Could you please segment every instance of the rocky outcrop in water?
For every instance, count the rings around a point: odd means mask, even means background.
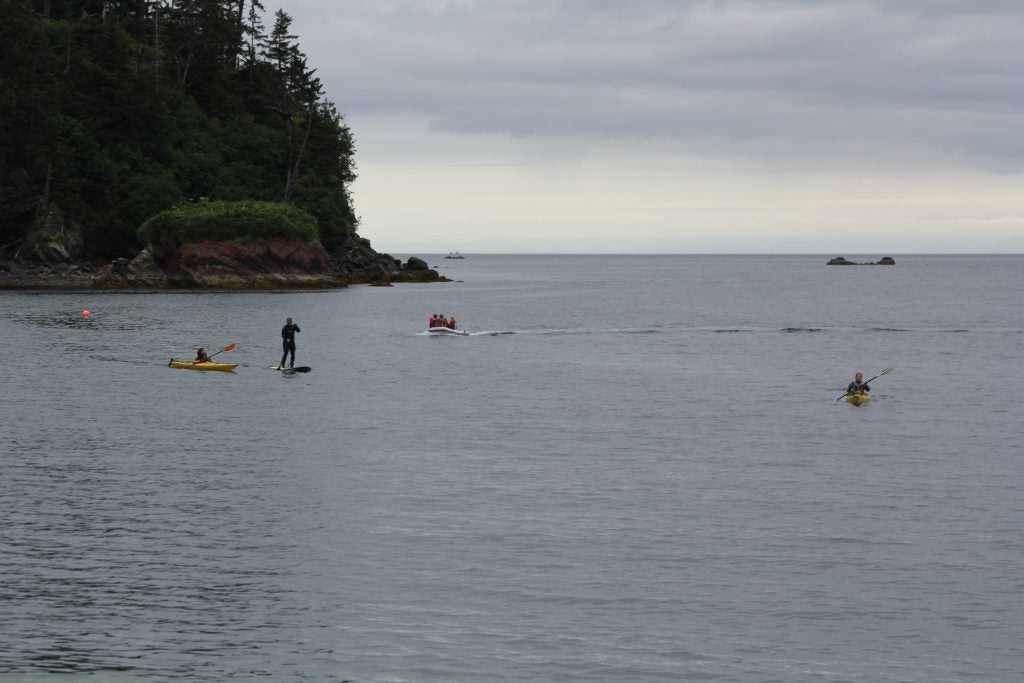
[[[347,278],[352,282],[379,284],[389,282],[429,282],[450,281],[429,268],[426,262],[414,256],[409,258],[405,264],[389,255],[376,252],[372,247],[369,240],[352,233],[331,256],[332,271]]]
[[[893,258],[887,256],[882,258],[876,262],[856,262],[850,261],[841,256],[832,259],[827,262],[827,265],[895,265],[895,262]]]

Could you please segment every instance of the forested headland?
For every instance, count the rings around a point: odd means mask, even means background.
[[[73,235],[68,247],[77,261],[97,263],[135,256],[142,247],[138,230],[151,217],[181,204],[201,202],[275,202],[307,212],[315,219],[321,244],[332,259],[339,258],[359,239],[349,188],[356,175],[353,136],[291,33],[292,17],[278,9],[270,18],[259,0],[0,0],[0,205],[0,258],[32,258],[32,236],[50,229]]]

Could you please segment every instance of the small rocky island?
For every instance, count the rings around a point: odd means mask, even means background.
[[[880,259],[876,262],[858,262],[850,261],[841,256],[838,256],[828,261],[826,265],[895,265],[895,262],[893,258],[887,256]]]
[[[447,280],[417,257],[404,263],[374,250],[360,234],[350,188],[356,179],[355,136],[298,43],[288,14],[281,11],[265,22],[261,3],[250,3],[242,41],[242,3],[191,3],[187,12],[175,3],[135,2],[118,4],[102,2],[0,2],[5,24],[18,39],[5,41],[5,60],[0,76],[0,128],[0,288],[234,288],[333,287]]]

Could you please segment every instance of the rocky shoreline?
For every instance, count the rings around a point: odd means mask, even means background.
[[[337,288],[355,284],[385,286],[400,282],[450,282],[416,256],[404,262],[373,250],[368,240],[354,235],[334,254],[329,256],[320,244],[309,244],[282,239],[229,242],[188,243],[179,246],[149,245],[132,259],[120,258],[108,263],[73,259],[66,248],[34,249],[26,258],[0,258],[0,288],[65,288],[142,289],[198,288],[229,289]]]

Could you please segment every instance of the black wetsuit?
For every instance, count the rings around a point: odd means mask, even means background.
[[[291,356],[291,367],[294,367],[295,353],[296,347],[295,345],[294,334],[301,331],[297,324],[290,323],[285,325],[282,329],[281,333],[283,341],[283,353],[280,366],[284,368],[286,359],[290,352]]]
[[[847,393],[851,393],[858,392],[866,393],[870,392],[869,386],[865,383],[859,383],[855,380],[849,384],[847,389]]]

